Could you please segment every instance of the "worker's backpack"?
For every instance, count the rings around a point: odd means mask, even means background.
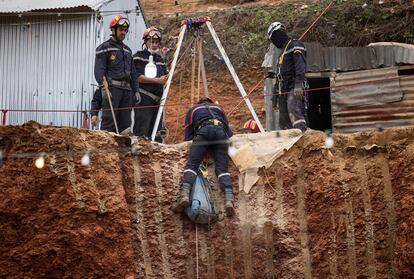
[[[219,211],[216,205],[213,191],[209,182],[207,178],[207,174],[202,167],[198,170],[196,179],[191,191],[190,198],[190,205],[184,209],[189,219],[196,223],[201,224],[210,224],[217,221],[219,216]]]

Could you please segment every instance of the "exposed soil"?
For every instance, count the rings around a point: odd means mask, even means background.
[[[137,142],[138,156],[134,157],[129,151],[129,138],[115,138],[107,132],[40,126],[34,122],[21,127],[0,127],[0,148],[6,152],[6,158],[0,168],[0,278],[194,278],[197,271],[196,258],[196,236],[198,240],[198,269],[200,278],[412,278],[414,274],[414,166],[414,128],[389,129],[382,132],[361,133],[350,135],[334,135],[335,147],[329,150],[323,149],[324,133],[308,132],[287,152],[268,169],[260,171],[261,178],[248,195],[238,189],[238,172],[232,164],[230,170],[234,181],[236,196],[236,217],[224,218],[209,228],[194,225],[184,217],[173,213],[170,209],[176,195],[187,152],[187,144],[165,146],[143,142]],[[33,165],[34,159],[28,157],[41,151],[48,152],[44,169],[36,169]],[[79,162],[86,149],[92,149],[92,162],[90,167],[82,167]],[[214,185],[219,208],[223,209],[222,195]],[[15,158],[16,154],[28,153],[20,158]]]
[[[324,148],[324,133],[309,131],[288,151],[269,168],[260,170],[260,179],[248,195],[238,189],[239,172],[232,163],[230,167],[236,195],[236,217],[224,218],[210,227],[196,226],[183,216],[175,214],[170,210],[175,198],[188,151],[188,144],[160,145],[142,141],[137,142],[138,156],[131,155],[131,139],[100,131],[44,126],[31,122],[21,126],[0,126],[0,217],[0,278],[198,278],[236,278],[414,278],[414,128],[403,128],[346,135],[334,134],[335,146],[329,150]],[[329,1],[311,1],[304,3],[293,1],[260,1],[247,3],[228,1],[201,2],[186,0],[177,2],[161,0],[143,4],[151,23],[160,26],[166,35],[164,41],[166,46],[175,47],[180,23],[187,13],[194,15],[206,14],[212,17],[214,26],[247,92],[259,83],[250,100],[264,122],[262,73],[260,67],[267,43],[263,36],[270,22],[282,17],[293,35],[300,36]],[[387,1],[382,5],[368,1],[368,7],[362,9],[363,0],[338,1],[308,35],[310,41],[319,41],[325,45],[357,46],[380,40],[413,43],[414,15],[411,1]],[[236,132],[250,116],[243,102],[236,108],[242,98],[225,66],[214,56],[218,53],[208,36],[203,36],[210,96],[219,102],[229,114],[232,127]],[[191,60],[186,56],[182,60],[172,85],[166,108],[167,143],[182,142],[184,115],[191,102]],[[34,168],[35,158],[41,151],[47,153],[45,168]],[[215,178],[210,175],[220,209],[223,210],[223,200]],[[92,163],[86,167],[79,163],[88,148],[92,153]],[[208,167],[210,174],[215,173],[211,162]]]

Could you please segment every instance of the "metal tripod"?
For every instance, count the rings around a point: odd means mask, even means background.
[[[199,28],[203,25],[206,25],[228,68],[232,76],[234,81],[240,92],[249,110],[257,124],[261,132],[263,133],[264,129],[248,97],[246,92],[237,75],[210,21],[210,18],[206,17],[201,17],[199,18],[190,18],[183,21],[180,31],[176,50],[174,54],[171,70],[168,76],[167,82],[162,95],[154,127],[151,136],[151,140],[154,141],[164,108],[169,91],[181,48],[186,31],[190,28]],[[198,46],[200,66],[201,68],[204,87],[204,93],[207,98],[208,95],[207,82],[204,67],[201,46],[201,40],[199,40]]]

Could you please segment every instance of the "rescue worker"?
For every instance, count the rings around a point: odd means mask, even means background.
[[[227,117],[222,108],[214,103],[210,98],[203,98],[195,105],[189,109],[186,115],[184,136],[186,141],[193,140],[190,150],[189,157],[186,164],[182,179],[181,190],[177,201],[173,209],[176,212],[182,212],[184,208],[190,205],[190,192],[196,178],[198,169],[208,149],[211,149],[215,163],[215,173],[218,178],[221,190],[224,192],[226,216],[232,216],[234,213],[233,200],[234,200],[231,176],[228,170],[228,164],[229,160],[228,153],[228,140],[233,134],[229,125]]]
[[[121,15],[113,17],[115,18],[110,22],[111,38],[97,47],[96,51],[95,66],[94,70],[95,78],[98,83],[99,87],[95,93],[92,102],[92,117],[91,122],[92,126],[97,126],[97,117],[99,109],[103,108],[101,129],[113,132],[116,131],[115,126],[110,108],[108,97],[105,88],[107,86],[109,90],[116,120],[120,133],[131,126],[131,110],[127,109],[121,110],[118,109],[132,107],[132,100],[134,96],[139,104],[140,98],[138,90],[139,86],[133,61],[131,49],[123,43],[130,25],[129,20]],[[136,92],[135,96],[132,92]]]
[[[163,87],[167,80],[167,76],[168,72],[167,67],[161,53],[161,42],[162,36],[160,31],[155,27],[153,26],[145,30],[142,38],[144,42],[142,51],[138,51],[133,57],[140,85],[139,91],[142,97],[140,105],[135,110],[135,122],[133,130],[134,135],[144,137],[150,138],[155,122],[159,107],[160,102],[163,92]],[[149,61],[152,55],[153,62],[156,66],[156,77],[149,77],[145,76],[145,68]],[[163,139],[161,135],[163,130],[160,131],[162,124],[160,123],[155,141],[163,142]]]
[[[306,100],[305,91],[307,84],[305,77],[306,67],[306,50],[302,41],[295,39],[288,35],[284,26],[279,22],[274,22],[269,26],[267,34],[268,38],[276,47],[282,51],[277,62],[277,76],[276,93],[273,97],[272,101],[274,108],[279,106],[280,114],[279,119],[280,129],[298,128],[304,132],[307,128],[305,117],[306,113],[305,108],[305,104]]]

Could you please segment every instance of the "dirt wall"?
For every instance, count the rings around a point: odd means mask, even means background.
[[[414,127],[348,135],[334,135],[335,147],[329,150],[323,148],[324,133],[309,132],[267,170],[260,170],[261,178],[248,195],[238,189],[238,172],[232,164],[230,170],[234,181],[236,197],[236,217],[226,218],[208,228],[204,226],[196,226],[182,216],[173,213],[170,209],[176,195],[188,148],[186,144],[163,146],[140,141],[136,144],[138,156],[131,156],[128,138],[116,138],[104,132],[40,126],[32,123],[22,127],[0,127],[0,149],[9,154],[0,169],[0,278],[196,278],[197,270],[201,278],[412,278],[414,274],[414,198]],[[12,154],[24,152],[29,155],[41,151],[56,155],[46,157],[46,166],[40,170],[33,166],[34,158],[13,158]],[[86,148],[92,149],[92,161],[90,167],[80,166],[80,159]],[[223,209],[222,195],[215,186],[219,207]],[[208,169],[213,175],[212,164]]]

